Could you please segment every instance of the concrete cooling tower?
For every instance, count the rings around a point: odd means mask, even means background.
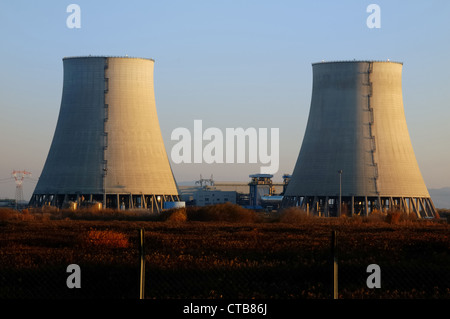
[[[109,208],[145,208],[160,211],[165,201],[179,201],[176,184],[166,152],[161,133],[155,104],[153,75],[154,61],[149,59],[122,57],[89,57],[72,57],[63,59],[64,77],[62,97],[60,111],[52,143],[43,170],[30,201],[31,206],[51,205],[61,207],[69,202],[79,204],[100,203]]]
[[[294,170],[283,199],[283,207],[299,206],[312,212],[326,216],[336,216],[345,211],[349,214],[367,215],[375,209],[382,211],[396,209],[415,214],[419,217],[433,217],[437,213],[418,167],[408,131],[404,111],[402,93],[402,63],[393,62],[357,61],[341,62],[325,62],[313,64],[313,84],[310,111],[304,138]]]

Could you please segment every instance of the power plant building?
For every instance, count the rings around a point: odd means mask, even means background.
[[[298,206],[313,212],[327,216],[338,215],[345,209],[350,214],[368,214],[375,209],[382,211],[395,208],[410,213],[414,213],[419,217],[434,217],[436,211],[423,179],[414,153],[405,118],[402,93],[402,63],[385,61],[341,61],[316,63],[312,64],[313,74],[313,84],[310,111],[306,129],[299,155],[283,199],[283,207]]]
[[[60,207],[71,200],[81,204],[85,202],[102,202],[104,207],[117,208],[142,208],[160,210],[165,202],[179,200],[177,187],[166,152],[160,129],[155,102],[153,73],[154,69],[154,60],[150,59],[125,57],[86,56],[63,58],[64,78],[60,111],[52,143],[43,170],[30,201],[31,206],[51,205]]]

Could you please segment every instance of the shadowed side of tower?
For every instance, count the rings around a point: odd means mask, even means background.
[[[404,114],[401,79],[402,63],[392,62],[358,61],[313,63],[313,86],[310,111],[307,126],[299,155],[283,201],[283,206],[300,206],[319,214],[330,215],[339,215],[343,207],[351,214],[367,214],[374,210],[400,209],[409,213],[414,212],[418,217],[434,216],[436,211],[420,172],[411,143]]]
[[[178,191],[166,152],[160,129],[155,103],[153,79],[154,60],[149,59],[118,57],[75,57],[63,59],[64,67],[64,81],[60,112],[54,136],[44,168],[30,202],[32,206],[52,205],[60,207],[70,200],[79,204],[97,202],[102,202],[104,207],[119,208],[143,208],[160,210],[165,201],[178,201]]]

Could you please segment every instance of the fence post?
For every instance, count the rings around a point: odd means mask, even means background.
[[[139,245],[140,265],[140,299],[144,299],[145,278],[145,245],[144,247],[145,241],[145,233],[143,228],[142,227],[139,231]]]
[[[333,268],[333,299],[338,299],[338,262],[337,241],[337,234],[335,230],[333,230],[332,233],[332,237],[331,248],[332,252]]]

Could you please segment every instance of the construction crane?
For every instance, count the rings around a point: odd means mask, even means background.
[[[23,201],[23,186],[22,188],[24,178],[32,173],[24,170],[22,171],[17,171],[15,170],[11,173],[15,180],[16,185],[15,202],[15,208],[18,209],[18,207],[19,203]]]

